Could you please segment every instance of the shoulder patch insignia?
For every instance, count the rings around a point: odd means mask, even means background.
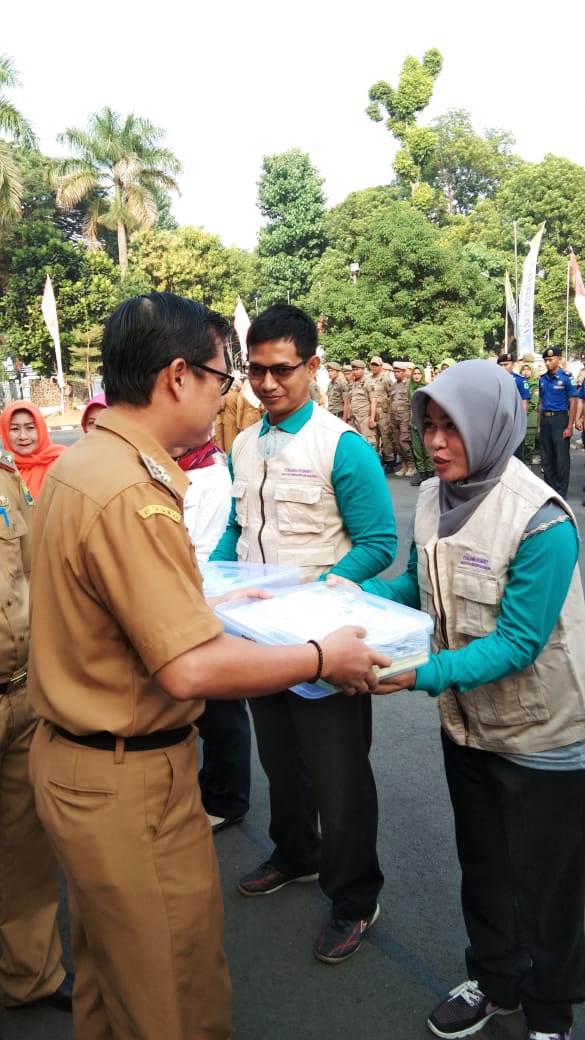
[[[140,459],[153,479],[169,488],[172,486],[172,478],[166,471],[163,466],[157,463],[155,459],[149,456],[144,453],[140,453]]]
[[[182,519],[181,513],[167,506],[159,504],[151,504],[137,511],[143,519],[146,519],[153,515],[163,515],[171,519],[176,523],[180,523]]]
[[[11,453],[3,449],[0,449],[0,467],[4,469],[8,470],[12,472],[16,472],[16,467],[13,456]]]

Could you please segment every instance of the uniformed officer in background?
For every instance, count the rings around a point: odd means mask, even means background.
[[[542,355],[548,371],[540,377],[539,383],[540,405],[540,452],[545,481],[563,498],[567,497],[570,475],[570,443],[573,432],[577,409],[578,391],[575,378],[561,369],[562,351],[560,345],[546,348]]]
[[[344,364],[342,372],[344,379],[348,387],[348,392],[353,380],[353,370],[351,364]]]
[[[520,368],[520,374],[528,385],[530,393],[530,400],[528,405],[526,434],[524,440],[523,462],[529,467],[533,465],[538,425],[539,401],[539,381],[535,373],[534,365],[535,359],[533,353],[527,353],[522,358]]]
[[[329,378],[329,383],[327,389],[327,398],[328,410],[338,418],[343,419],[345,399],[349,392],[347,384],[341,373],[341,366],[338,362],[332,361],[327,363],[327,370]]]
[[[376,446],[382,462],[387,470],[392,468],[396,454],[391,431],[390,400],[390,391],[392,384],[388,372],[384,370],[382,357],[378,356],[373,356],[370,362],[370,378],[373,388],[376,401]]]
[[[528,414],[530,403],[531,393],[528,381],[514,370],[514,363],[511,353],[503,353],[497,359],[498,366],[505,369],[513,378],[518,392],[522,401],[524,411]],[[524,440],[516,449],[514,454],[520,461],[524,461]]]
[[[57,864],[48,840],[37,816],[28,768],[29,751],[37,721],[29,705],[26,686],[29,643],[29,604],[28,589],[34,509],[32,498],[18,474],[11,455],[0,449],[0,663],[0,991],[3,1005],[14,1008],[40,1002],[71,1012],[73,976],[65,973],[61,961],[62,951],[57,924],[58,899]]]
[[[38,812],[54,846],[68,884],[71,930],[77,978],[74,996],[75,1035],[82,1040],[230,1040],[230,985],[222,941],[222,903],[211,829],[201,803],[197,775],[193,723],[203,711],[205,699],[263,696],[321,676],[350,692],[364,692],[378,685],[371,666],[387,661],[366,648],[357,628],[345,627],[314,645],[266,647],[226,635],[204,596],[191,540],[183,521],[183,500],[189,481],[170,456],[176,446],[205,444],[221,396],[231,385],[224,354],[228,323],[199,304],[168,293],[153,293],[121,303],[106,326],[102,348],[104,383],[108,403],[90,435],[69,449],[49,471],[40,501],[33,545],[30,680],[31,703],[43,721],[36,729],[30,756]]]
[[[411,440],[411,418],[409,394],[409,376],[412,366],[409,362],[395,361],[394,366],[395,383],[391,387],[390,393],[391,409],[390,415],[393,441],[395,448],[400,455],[401,463],[400,467],[394,474],[399,477],[411,477],[415,475],[414,457]]]
[[[354,359],[351,364],[353,378],[349,390],[349,395],[346,410],[345,421],[349,421],[375,449],[376,443],[376,400],[370,377],[365,375],[366,367],[365,362],[359,359]]]

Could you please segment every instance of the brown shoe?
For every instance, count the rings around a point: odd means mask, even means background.
[[[407,474],[406,468],[402,465],[399,469],[395,471],[394,475],[398,477],[405,477]]]

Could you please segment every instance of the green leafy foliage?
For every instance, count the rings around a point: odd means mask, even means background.
[[[387,359],[405,357],[419,363],[429,360],[434,363],[447,353],[460,358],[476,356],[493,344],[493,329],[498,320],[499,288],[485,271],[486,252],[444,239],[436,227],[408,203],[386,199],[379,193],[356,193],[327,218],[333,241],[315,268],[309,299],[312,311],[326,319],[323,341],[327,356],[345,362],[353,357],[380,354]],[[352,281],[348,263],[359,262],[359,279]],[[351,243],[351,254],[345,249]]]
[[[261,290],[262,303],[266,305],[278,300],[297,302],[303,297],[309,286],[314,265],[326,245],[324,226],[325,204],[322,179],[311,163],[308,155],[296,148],[286,152],[264,157],[258,189],[258,206],[267,223],[260,231],[258,239],[258,254],[260,258]]]
[[[242,250],[223,246],[219,238],[199,228],[186,226],[173,231],[154,230],[137,232],[131,237],[129,257],[129,279],[134,286],[140,285],[140,291],[169,291],[195,299],[228,316],[233,315],[238,294],[250,306],[258,281],[258,263],[253,255]]]

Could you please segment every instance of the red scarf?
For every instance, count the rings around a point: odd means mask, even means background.
[[[182,470],[187,471],[204,468],[209,466],[214,465],[214,455],[221,452],[213,438],[203,445],[195,448],[191,449],[175,460]]]

